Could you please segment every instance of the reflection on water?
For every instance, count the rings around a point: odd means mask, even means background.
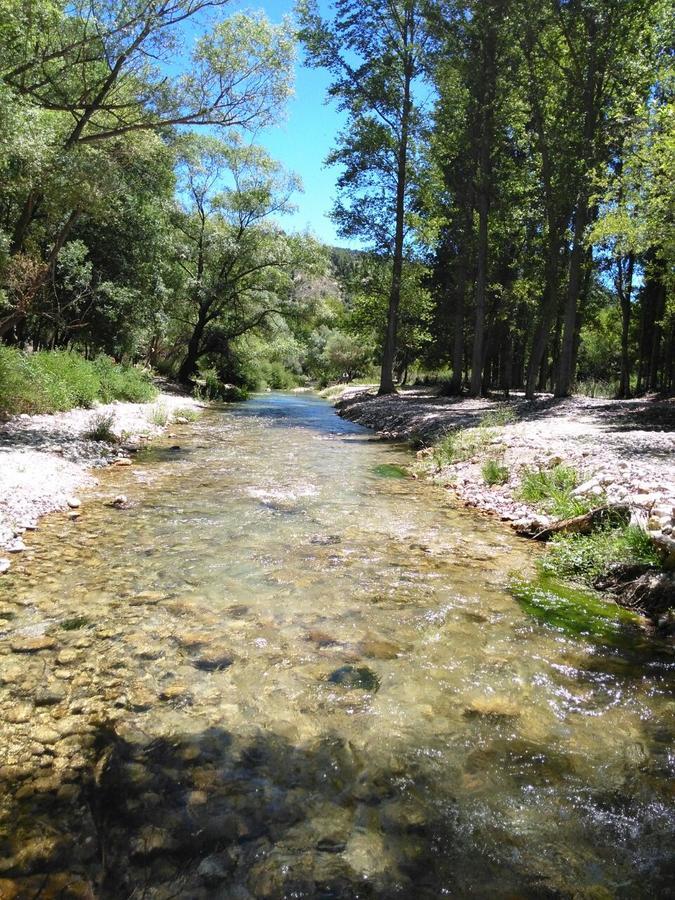
[[[493,522],[453,508],[442,490],[399,476],[408,454],[335,417],[329,406],[305,396],[267,394],[233,410],[211,411],[126,470],[107,472],[77,526],[55,515],[33,540],[20,570],[0,583],[0,815],[0,897],[417,897],[665,897],[672,879],[673,663],[665,653],[574,638],[529,616],[505,590],[510,573],[529,574],[535,550]],[[123,491],[130,508],[112,510],[105,502]]]

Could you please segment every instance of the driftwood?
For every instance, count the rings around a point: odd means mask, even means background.
[[[611,504],[598,507],[586,513],[556,522],[534,535],[534,540],[548,541],[553,535],[561,533],[575,533],[588,534],[599,524],[611,517],[617,516],[627,518],[630,514],[630,507],[626,504]]]

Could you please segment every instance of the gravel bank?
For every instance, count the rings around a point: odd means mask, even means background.
[[[467,505],[495,514],[523,533],[535,533],[550,524],[552,520],[517,498],[524,469],[549,468],[560,462],[578,469],[583,482],[577,490],[582,494],[607,498],[608,503],[628,503],[651,533],[675,549],[675,401],[613,401],[580,397],[558,400],[548,397],[529,402],[517,397],[509,403],[517,419],[513,423],[495,429],[487,450],[474,458],[443,467],[436,476]],[[439,398],[431,388],[405,390],[398,395],[379,397],[371,389],[347,388],[336,402],[339,415],[377,430],[383,437],[429,444],[449,429],[477,427],[485,414],[506,404],[482,399]],[[486,458],[495,458],[509,470],[508,482],[500,486],[486,486],[481,469]]]
[[[0,550],[5,550],[0,561],[0,572],[8,567],[9,555],[23,549],[22,532],[36,527],[40,516],[59,509],[66,509],[76,490],[97,483],[92,471],[124,459],[145,441],[161,433],[181,410],[199,408],[203,405],[188,396],[163,392],[151,403],[142,404],[119,402],[50,415],[16,416],[0,426]],[[111,429],[120,442],[116,444],[89,439],[86,435],[101,419],[111,416]]]

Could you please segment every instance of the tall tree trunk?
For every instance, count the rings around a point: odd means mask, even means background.
[[[551,331],[556,315],[558,304],[558,284],[560,253],[560,241],[558,229],[554,216],[549,216],[548,225],[549,229],[547,253],[545,267],[545,280],[539,317],[534,336],[528,364],[526,386],[526,399],[533,399],[536,391],[550,338]]]
[[[597,24],[591,12],[587,25],[588,31],[589,52],[583,84],[583,125],[581,151],[582,168],[575,214],[573,243],[569,266],[568,287],[565,304],[563,337],[555,387],[555,397],[569,396],[574,378],[573,364],[578,305],[582,287],[584,262],[586,258],[584,242],[586,228],[589,223],[589,183],[595,158],[594,145],[598,115],[597,108],[598,101],[597,92],[598,64],[596,54]]]
[[[470,390],[471,396],[480,396],[483,386],[483,365],[485,354],[485,327],[488,266],[488,235],[490,204],[492,149],[495,95],[496,87],[497,20],[496,14],[500,7],[499,3],[493,8],[489,3],[483,41],[480,86],[480,128],[478,158],[478,209],[479,219],[477,253],[477,271],[475,301],[475,315]]]
[[[455,301],[453,312],[453,342],[452,365],[452,377],[446,393],[453,396],[461,394],[462,384],[462,375],[464,351],[464,332],[465,298],[467,279],[466,260],[462,259],[458,261],[458,274]]]
[[[397,156],[396,207],[395,235],[392,274],[385,341],[383,351],[380,383],[378,393],[382,395],[396,392],[393,370],[397,345],[398,322],[402,282],[405,226],[406,196],[408,169],[408,151],[410,120],[412,111],[411,86],[414,73],[413,48],[408,46],[410,26],[407,22],[402,36],[407,54],[404,69],[404,92],[401,119],[401,132]]]
[[[207,323],[207,314],[204,308],[200,307],[197,321],[194,327],[188,343],[186,356],[178,372],[178,380],[183,384],[189,384],[193,378],[197,369],[197,364],[201,354],[202,341]]]
[[[622,323],[621,348],[621,372],[619,392],[619,398],[628,399],[632,393],[630,385],[631,373],[629,349],[629,341],[631,318],[633,275],[635,259],[634,254],[630,253],[626,262],[626,271],[623,270],[624,260],[620,258],[617,263],[617,290],[619,297],[621,309]]]

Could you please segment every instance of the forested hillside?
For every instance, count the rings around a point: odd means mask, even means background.
[[[370,375],[380,366],[382,393],[417,373],[440,380],[448,393],[519,389],[566,395],[577,389],[629,396],[650,391],[672,392],[675,383],[674,208],[671,178],[675,159],[673,116],[672,4],[664,0],[553,0],[539,4],[508,0],[374,2],[339,0],[329,7],[301,1],[296,20],[274,25],[261,13],[234,13],[228,0],[135,0],[131,3],[6,0],[0,16],[0,342],[23,351],[62,349],[144,363],[184,382],[202,381],[213,395],[227,382],[247,389]],[[255,141],[260,129],[282,120],[299,44],[308,64],[331,72],[330,98],[348,117],[329,160],[340,172],[333,215],[342,234],[364,250],[330,250],[308,234],[289,233],[278,223],[300,193],[302,173],[290,173]]]

